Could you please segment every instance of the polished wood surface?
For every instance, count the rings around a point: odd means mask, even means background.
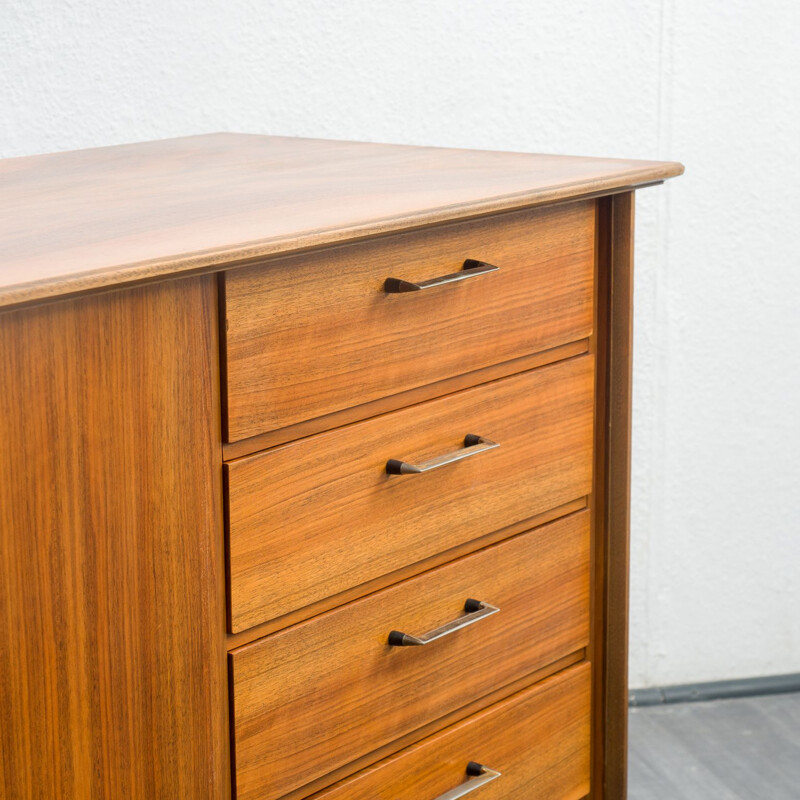
[[[543,513],[492,532],[486,535],[441,552],[365,583],[350,588],[342,592],[277,618],[237,633],[228,633],[227,640],[229,650],[247,644],[279,630],[341,605],[448,562],[562,517],[587,508],[587,498],[583,497],[549,509]]]
[[[502,773],[500,777],[476,791],[475,797],[484,800],[579,800],[589,793],[591,681],[589,664],[583,663],[509,698],[313,796],[312,800],[432,800],[466,781],[465,767],[472,760]]]
[[[0,739],[0,797],[17,800],[186,799],[290,800],[431,799],[465,781],[465,760],[481,760],[505,773],[474,796],[521,800],[623,800],[626,791],[627,623],[633,226],[633,189],[683,172],[681,164],[469,151],[230,134],[211,135],[0,161]],[[388,647],[390,629],[420,634],[462,615],[468,596],[496,604],[502,611],[422,648]],[[487,437],[501,446],[422,475],[386,475],[388,458],[417,462],[462,449],[466,433]],[[385,278],[423,281],[461,270],[466,258],[495,263],[500,271],[417,293],[386,295]]]
[[[589,513],[579,513],[506,541],[239,649],[232,654],[231,663],[237,799],[273,800],[342,766],[408,732],[588,644],[589,630]],[[502,611],[424,647],[392,648],[386,642],[391,629],[423,633],[463,614],[463,604],[470,596],[499,606]]]
[[[585,495],[591,491],[594,375],[591,356],[580,357],[491,383],[227,463],[231,631],[236,632],[287,613]],[[386,475],[387,459],[416,461],[463,448],[466,434],[484,436],[501,446],[422,475]]]
[[[215,282],[209,276],[0,314],[0,643],[0,797],[18,800],[38,798],[226,798],[229,794],[224,623],[222,596],[220,448],[217,395]]]
[[[467,704],[435,721],[422,726],[355,760],[294,791],[288,793],[280,800],[306,800],[311,795],[383,759],[481,711],[506,698],[564,670],[586,660],[586,649],[583,648],[525,676],[478,699],[470,698]]]
[[[271,447],[365,419],[393,411],[480,384],[526,371],[589,352],[589,339],[582,339],[577,341],[470,372],[462,373],[451,378],[361,404],[336,412],[235,442],[223,443],[223,458],[230,460],[252,454]]]
[[[227,439],[233,441],[293,424],[587,337],[592,331],[593,275],[595,259],[595,201],[585,201],[403,234],[230,272],[225,275]],[[383,282],[390,277],[415,282],[459,272],[466,259],[480,260],[499,267],[498,271],[416,293],[386,294]]]
[[[605,333],[597,345],[598,366],[596,460],[594,496],[595,516],[595,642],[593,648],[595,663],[595,795],[606,798],[625,798],[627,790],[628,619],[631,429],[634,213],[634,194],[626,193],[604,200],[601,215],[604,233],[597,301],[599,326]]]
[[[0,160],[0,307],[201,270],[210,270],[236,262],[373,235],[660,181],[684,170],[676,163],[445,149],[220,133],[216,134],[36,156]]]

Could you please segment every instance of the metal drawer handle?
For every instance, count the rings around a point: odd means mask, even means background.
[[[469,762],[466,772],[471,779],[459,786],[439,796],[436,800],[456,800],[469,794],[475,790],[500,777],[502,773],[475,762]]]
[[[461,281],[469,278],[488,273],[498,271],[499,267],[480,261],[472,259],[464,260],[462,271],[416,283],[392,277],[385,279],[384,290],[387,293],[402,293],[419,291]]]
[[[388,644],[392,646],[417,646],[426,645],[436,640],[453,633],[489,616],[499,612],[499,608],[484,602],[473,599],[467,599],[464,606],[466,614],[418,637],[413,635],[394,630],[389,633]]]
[[[459,450],[436,457],[418,464],[410,463],[395,459],[389,459],[386,464],[386,473],[393,475],[421,474],[470,457],[489,450],[495,449],[501,445],[483,437],[468,433],[464,440],[464,448]]]

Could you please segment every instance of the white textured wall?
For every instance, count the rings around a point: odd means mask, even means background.
[[[468,147],[683,160],[688,173],[667,186],[639,193],[637,233],[638,268],[635,364],[631,683],[640,686],[800,671],[800,105],[800,4],[795,0],[618,0],[557,3],[531,0],[392,0],[101,0],[1,0],[0,5],[0,156],[17,155],[223,130]]]

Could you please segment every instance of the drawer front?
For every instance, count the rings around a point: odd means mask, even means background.
[[[567,655],[587,647],[589,635],[589,513],[583,511],[503,542],[233,651],[231,656],[237,800],[272,800],[302,786]],[[391,630],[417,636],[465,615],[465,601],[470,597],[501,609],[424,646],[389,646]]]
[[[591,492],[594,370],[592,356],[582,356],[278,447],[227,464],[231,630],[236,632],[296,610],[584,496]],[[468,434],[487,438],[499,446],[421,474],[389,475],[385,468],[390,459],[417,463],[444,454],[461,455]]]
[[[583,202],[511,214],[332,249],[225,273],[227,439],[232,442],[586,337],[591,333],[595,237],[595,202]],[[396,294],[383,290],[386,278],[418,282],[461,271],[466,258],[498,265],[498,271],[429,289]]]
[[[547,680],[453,726],[313,796],[313,800],[434,800],[459,787],[465,791],[476,784],[474,800],[579,800],[590,793],[590,728],[591,672],[588,664],[582,664]],[[469,762],[479,763],[501,775],[484,784],[466,774]]]

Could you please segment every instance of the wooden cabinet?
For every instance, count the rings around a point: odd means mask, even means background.
[[[628,501],[633,189],[680,174],[680,164],[448,150],[219,134],[0,162],[7,212],[0,224],[0,796],[11,798],[199,798],[357,800],[361,798],[621,798],[625,796]]]

